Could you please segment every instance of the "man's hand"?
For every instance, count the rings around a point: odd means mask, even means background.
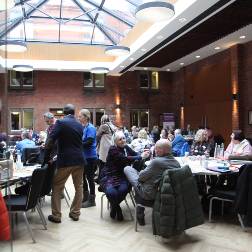
[[[42,143],[41,146],[42,149],[46,148],[45,147],[45,143]]]
[[[149,151],[145,151],[147,152],[143,152],[141,155],[143,160],[144,159],[145,159],[149,157],[150,156],[150,152]]]

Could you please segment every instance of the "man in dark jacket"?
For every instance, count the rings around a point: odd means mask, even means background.
[[[69,217],[76,221],[79,220],[80,212],[82,201],[83,175],[85,160],[82,145],[83,127],[81,123],[74,118],[75,110],[74,106],[72,104],[68,104],[64,107],[63,111],[66,117],[56,121],[47,139],[46,144],[44,163],[49,162],[50,160],[50,153],[52,149],[54,143],[57,139],[57,171],[54,178],[53,182],[52,191],[52,215],[47,216],[49,221],[57,223],[61,223],[61,197],[62,191],[69,176],[72,174],[73,183],[75,187],[75,196],[72,203],[70,210]]]
[[[135,189],[136,193],[144,200],[154,200],[157,193],[157,189],[154,189],[154,182],[162,176],[165,170],[170,169],[177,168],[181,167],[179,163],[173,156],[171,153],[172,146],[169,140],[162,139],[156,142],[155,148],[156,158],[152,160],[150,164],[143,170],[139,172],[132,167],[128,166],[124,167],[124,172],[128,179]],[[139,206],[138,211],[138,217],[139,225],[145,225],[144,216],[144,208]]]

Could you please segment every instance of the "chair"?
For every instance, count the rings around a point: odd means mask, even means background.
[[[15,146],[16,145],[16,141],[8,141],[6,142],[7,146]]]
[[[213,196],[210,201],[209,208],[209,222],[211,222],[212,205],[212,201],[215,199],[223,201],[222,202],[222,213],[223,215],[223,211],[224,201],[227,201],[234,202],[234,212],[237,213],[240,223],[244,232],[246,231],[242,220],[241,215],[250,214],[251,210],[251,206],[247,203],[251,201],[252,194],[251,196],[251,189],[252,185],[250,185],[250,179],[252,172],[252,165],[245,165],[240,168],[239,173],[239,177],[236,186],[224,185],[217,185],[209,189],[209,193]]]
[[[30,185],[28,190],[27,195],[6,195],[4,198],[8,211],[11,211],[11,213],[22,212],[27,226],[29,230],[32,237],[34,243],[36,243],[36,241],[28,221],[26,215],[27,211],[36,207],[39,213],[41,219],[45,228],[46,229],[47,229],[46,224],[43,217],[43,214],[38,204],[37,204],[41,190],[44,180],[48,167],[47,163],[43,168],[35,169],[33,172]]]
[[[135,200],[136,204],[135,209],[135,230],[137,233],[137,211],[138,207],[149,207],[153,208],[153,207],[155,200],[145,200],[141,198],[138,194],[135,194]]]
[[[189,152],[189,155],[191,155],[190,152],[190,148],[188,143],[186,142],[185,142],[181,149],[177,152],[177,156],[180,157],[185,156],[185,152]]]
[[[40,155],[40,151],[39,153],[31,153],[29,156],[26,164],[29,165],[33,165],[38,164],[38,160]]]
[[[128,192],[131,198],[132,202],[135,208],[135,204],[133,199],[132,190],[131,192],[132,188],[132,185],[130,184],[128,184]],[[103,198],[106,194],[104,193],[101,197],[101,218],[103,218]],[[134,219],[130,209],[127,201],[126,198],[124,200],[127,207],[129,211],[132,221],[134,221]],[[109,209],[109,201],[107,201],[107,209]],[[105,192],[101,190],[99,186],[98,189],[99,192]]]
[[[40,149],[42,148],[38,147],[33,147],[31,148],[24,148],[22,154],[21,161],[21,163],[22,161],[25,166],[27,162],[30,158],[30,155],[33,154],[38,154],[39,156],[40,152]],[[32,155],[31,157],[35,162],[36,160],[35,156],[36,157],[37,157],[36,155]],[[38,159],[37,162],[35,163],[38,163]]]

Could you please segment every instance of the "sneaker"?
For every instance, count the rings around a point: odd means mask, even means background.
[[[142,218],[137,218],[138,220],[138,222],[140,226],[144,226],[145,224],[145,218],[144,217]]]
[[[60,221],[54,220],[52,215],[49,215],[48,218],[49,221],[56,223],[61,223],[61,219]]]
[[[72,213],[69,213],[69,218],[71,218],[75,221],[78,221],[80,219],[78,218],[74,218],[72,215]]]

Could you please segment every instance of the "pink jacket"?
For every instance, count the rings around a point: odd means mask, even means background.
[[[239,146],[234,150],[234,144],[235,143],[231,142],[226,150],[225,155],[226,159],[227,158],[231,155],[238,156],[244,156],[248,155],[250,159],[251,157],[252,159],[252,148],[249,142],[245,139],[241,142],[240,142]]]

